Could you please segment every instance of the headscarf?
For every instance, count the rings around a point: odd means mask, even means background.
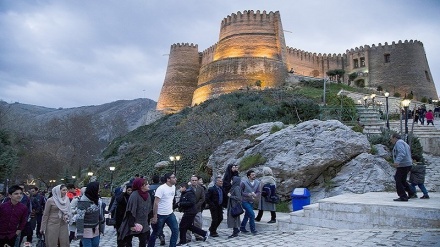
[[[241,177],[239,176],[235,176],[232,178],[232,182],[231,191],[236,187],[239,187],[241,182]]]
[[[138,191],[138,193],[143,199],[145,202],[148,198],[148,194],[149,195],[148,191],[142,191],[142,189],[141,189],[145,182],[145,179],[143,178],[136,178],[133,182],[133,183],[132,187],[133,191]]]
[[[63,185],[58,185],[53,188],[52,189],[52,197],[55,203],[59,210],[60,210],[58,214],[60,218],[66,220],[70,217],[71,213],[70,211],[71,209],[70,204],[70,200],[66,195],[63,197],[62,198],[61,191],[61,186]]]
[[[273,176],[273,172],[272,172],[271,168],[267,167],[263,167],[263,176]]]
[[[90,182],[86,187],[85,193],[84,194],[88,199],[92,201],[97,205],[98,205],[99,195],[99,182],[95,181],[96,182]]]

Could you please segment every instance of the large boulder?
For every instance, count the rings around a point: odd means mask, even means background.
[[[211,156],[207,165],[214,169],[214,174],[223,174],[227,165],[232,163],[240,165],[240,161],[247,157],[260,155],[265,159],[264,163],[251,167],[260,174],[263,166],[271,167],[278,182],[278,192],[283,195],[289,195],[292,189],[298,187],[309,187],[325,172],[333,167],[337,168],[346,163],[360,154],[370,151],[370,145],[365,135],[351,130],[350,128],[335,120],[322,121],[316,120],[312,120],[293,126],[289,126],[276,132],[271,134],[267,122],[264,128],[260,128],[255,126],[251,127],[253,135],[240,141],[234,141],[225,143],[218,148]],[[261,130],[263,133],[256,133],[255,130]],[[241,168],[243,176],[246,169]],[[277,123],[272,123],[272,125],[281,126]],[[233,148],[229,145],[234,142]]]
[[[390,163],[378,155],[374,155],[365,153],[362,153],[341,167],[340,171],[332,178],[327,180],[323,177],[318,178],[319,185],[312,189],[312,202],[316,201],[320,199],[338,195],[345,193],[354,193],[361,194],[369,192],[391,191],[395,190],[395,183],[393,177],[396,169],[392,167]]]

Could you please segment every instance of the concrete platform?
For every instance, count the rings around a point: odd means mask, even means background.
[[[392,200],[398,197],[395,192],[372,192],[363,194],[345,194],[320,200],[317,203],[306,206],[301,210],[289,213],[277,213],[277,221],[274,225],[266,222],[270,220],[270,212],[265,212],[261,221],[256,223],[256,227],[258,231],[268,231],[291,232],[299,230],[332,229],[345,229],[349,230],[370,229],[415,229],[419,228],[434,229],[440,229],[440,193],[430,193],[430,199],[411,199],[407,202],[396,202]],[[203,211],[204,224],[204,228],[208,228],[211,222],[209,210]],[[226,221],[226,209],[224,215],[224,220],[219,228],[223,229],[227,228]],[[178,214],[179,219],[181,214]]]

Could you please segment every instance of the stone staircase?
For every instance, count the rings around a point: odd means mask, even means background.
[[[369,107],[367,108],[362,105],[358,105],[356,106],[359,118],[359,123],[364,126],[364,128],[363,133],[367,135],[376,134],[381,134],[381,128],[386,127],[385,123],[386,124],[384,120],[380,119],[380,115],[378,109],[373,109],[375,108]]]

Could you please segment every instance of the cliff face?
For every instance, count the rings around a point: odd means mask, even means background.
[[[348,81],[348,75],[352,73],[359,74],[354,84],[360,86],[376,87],[380,85],[389,92],[393,93],[398,92],[402,95],[408,94],[412,91],[415,97],[419,99],[423,97],[437,99],[436,91],[422,43],[418,41],[408,41],[375,46],[364,46],[346,51],[344,54],[325,54],[308,52],[293,48],[286,47],[281,20],[279,12],[244,11],[229,15],[221,22],[219,39],[217,43],[202,52],[198,53],[196,44],[186,45],[172,44],[167,71],[162,90],[158,102],[157,109],[165,113],[173,113],[222,94],[244,89],[257,83],[262,87],[274,87],[285,82],[288,71],[292,68],[297,74],[322,78],[326,76],[327,71],[337,69],[345,69],[344,81]]]

